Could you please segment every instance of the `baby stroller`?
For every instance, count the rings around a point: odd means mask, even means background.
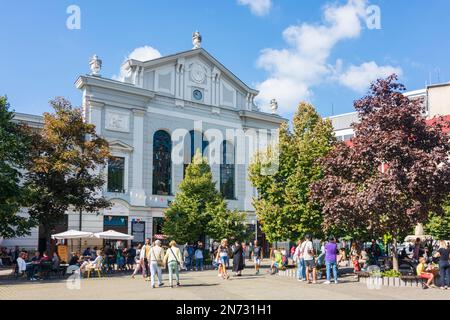
[[[320,279],[325,278],[326,276],[326,270],[325,257],[325,253],[322,253],[318,256],[316,266],[317,278]]]

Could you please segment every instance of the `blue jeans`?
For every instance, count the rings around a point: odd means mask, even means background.
[[[440,277],[441,287],[448,286],[446,287],[450,287],[450,263],[447,261],[439,261],[439,265]]]
[[[297,277],[299,279],[306,279],[306,268],[304,258],[300,259],[299,264],[298,262]]]
[[[203,271],[203,265],[204,259],[202,259],[196,258],[196,270],[199,271],[199,270]]]
[[[162,270],[160,266],[158,266],[157,262],[150,262],[151,278],[151,285],[154,286],[155,284],[155,278],[157,275],[158,279],[158,284],[161,285],[162,283]]]
[[[331,277],[331,267],[333,270],[333,276],[335,281],[337,281],[337,276],[338,278],[337,271],[337,265],[336,261],[332,262],[328,261],[326,261],[326,275],[327,281],[330,281]]]
[[[192,258],[190,257],[186,257],[185,260],[185,266],[187,271],[190,271],[192,267]]]

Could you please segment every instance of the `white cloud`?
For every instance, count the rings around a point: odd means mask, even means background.
[[[239,5],[241,5],[248,6],[253,14],[259,16],[263,16],[269,13],[271,8],[272,8],[272,0],[237,0]]]
[[[318,24],[303,23],[298,25],[289,26],[283,33],[283,37],[287,45],[284,49],[263,49],[258,59],[257,65],[268,72],[268,79],[256,85],[261,92],[257,99],[263,110],[267,111],[270,100],[274,98],[278,100],[279,107],[281,112],[293,111],[301,100],[310,100],[312,95],[312,88],[320,84],[325,80],[338,78],[343,68],[343,60],[339,59],[333,63],[328,61],[333,49],[340,41],[358,38],[361,34],[366,15],[367,0],[349,0],[345,5],[334,4],[323,7],[323,21]]]
[[[341,84],[351,89],[360,93],[364,93],[369,87],[371,83],[379,78],[384,78],[394,73],[400,76],[402,75],[402,69],[397,67],[389,66],[378,66],[376,62],[373,61],[364,63],[359,66],[355,66],[353,65],[348,68],[347,71],[340,75],[338,79]]]
[[[142,46],[144,47],[139,47],[135,49],[125,58],[124,62],[127,60],[132,59],[140,61],[147,61],[156,59],[161,57],[162,56],[160,52],[156,49],[152,47],[148,46]],[[120,74],[121,75],[114,75],[113,74],[112,79],[120,81],[124,81],[124,79],[126,76],[128,71],[121,67]]]

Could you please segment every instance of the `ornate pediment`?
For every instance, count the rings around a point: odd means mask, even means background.
[[[109,147],[111,150],[115,150],[125,152],[132,152],[134,148],[125,143],[119,140],[111,140],[113,141],[109,141]]]

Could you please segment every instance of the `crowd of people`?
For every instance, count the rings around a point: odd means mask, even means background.
[[[47,252],[40,253],[39,251],[35,251],[31,258],[30,257],[28,251],[24,250],[18,252],[18,258],[16,259],[15,270],[18,276],[26,275],[30,281],[36,281],[43,278],[47,277],[50,272],[58,273],[60,270],[60,266],[61,260],[56,252],[53,253],[52,257],[49,256]]]
[[[75,252],[71,253],[65,272],[69,274],[78,271],[82,275],[93,270],[103,273],[118,271],[131,271],[133,280],[139,273],[147,281],[151,282],[151,288],[164,285],[162,274],[163,268],[168,270],[170,287],[180,286],[180,271],[203,271],[208,252],[201,241],[178,246],[173,240],[164,248],[160,239],[151,243],[150,239],[146,239],[144,244],[127,248],[115,247],[108,244],[101,248],[86,248],[82,254]],[[325,284],[338,283],[339,267],[353,268],[355,273],[367,270],[369,265],[380,265],[380,261],[387,257],[386,248],[373,238],[369,245],[353,241],[349,247],[339,247],[336,238],[332,235],[318,246],[313,244],[312,235],[308,235],[289,250],[276,247],[270,255],[270,274],[274,274],[290,265],[297,267],[297,279],[313,285],[325,275]],[[399,251],[399,260],[408,259],[413,262],[418,277],[424,279],[423,289],[433,287],[436,277],[440,278],[441,288],[446,289],[450,288],[450,248],[445,241],[440,241],[438,248],[430,247],[419,239]],[[234,241],[230,244],[226,238],[219,242],[213,242],[209,249],[209,257],[211,264],[218,272],[218,277],[225,280],[230,278],[228,271],[231,260],[233,275],[240,278],[245,267],[246,258],[254,261],[254,271],[257,276],[260,272],[263,249],[256,240],[248,245],[244,242]],[[30,257],[29,253],[16,247],[13,251],[1,248],[2,264],[14,264],[17,274],[26,275],[29,280],[34,281],[44,278],[50,272],[61,272],[60,266],[62,262],[56,251],[51,257],[45,252],[41,253],[37,251]]]

